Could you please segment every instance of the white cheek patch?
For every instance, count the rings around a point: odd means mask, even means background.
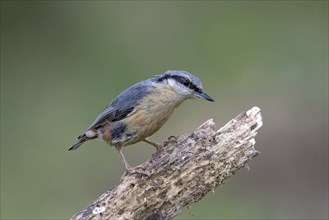
[[[96,133],[94,131],[90,130],[89,130],[85,132],[85,134],[88,138],[92,138],[96,136]]]
[[[188,89],[184,86],[177,82],[176,80],[172,79],[169,78],[168,81],[168,83],[171,87],[172,88],[179,94],[182,95],[188,95],[190,93],[189,89]]]
[[[172,79],[169,78],[168,80],[168,84],[173,88],[176,88],[178,86],[176,81]]]

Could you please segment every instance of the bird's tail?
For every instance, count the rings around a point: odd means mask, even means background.
[[[80,135],[77,139],[75,143],[68,149],[69,151],[74,150],[81,146],[85,141],[89,140],[89,138],[84,134],[82,135]]]
[[[80,146],[86,141],[97,138],[97,136],[98,136],[96,132],[91,130],[88,130],[88,131],[78,137],[75,143],[68,149],[69,151],[74,150],[78,148]]]

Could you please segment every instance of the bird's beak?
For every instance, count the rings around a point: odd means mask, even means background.
[[[204,99],[209,101],[214,102],[215,100],[203,91],[196,93],[195,94],[196,97]]]

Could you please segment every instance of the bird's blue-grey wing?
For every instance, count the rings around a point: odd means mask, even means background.
[[[152,82],[150,80],[146,80],[135,84],[124,91],[111,102],[98,116],[94,122],[90,125],[88,129],[95,128],[101,125],[106,121],[112,122],[121,120],[126,117],[132,114],[135,108],[141,100],[153,90]]]

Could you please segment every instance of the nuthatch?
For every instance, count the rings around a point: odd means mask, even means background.
[[[124,163],[126,171],[130,167],[126,160],[122,151],[122,147],[142,141],[151,144],[158,150],[161,145],[146,139],[160,129],[173,113],[174,109],[187,99],[195,97],[201,98],[212,102],[215,100],[203,91],[200,79],[185,71],[173,70],[169,70],[164,73],[147,80],[142,81],[135,84],[124,91],[118,96],[101,112],[93,123],[89,127],[84,134],[80,135],[69,150],[75,150],[86,141],[98,138],[115,147],[118,149]]]

